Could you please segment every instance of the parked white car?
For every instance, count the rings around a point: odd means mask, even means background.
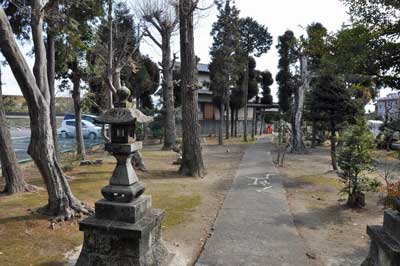
[[[100,137],[101,137],[101,127],[97,126],[90,122],[86,120],[82,120],[82,130],[83,136],[84,138],[88,138],[92,140],[94,140]],[[63,120],[61,126],[58,130],[58,135],[59,135],[63,138],[75,137],[76,131],[75,127],[75,123],[76,123],[74,119],[70,119],[68,120]]]

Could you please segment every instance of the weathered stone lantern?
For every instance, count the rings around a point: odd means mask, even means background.
[[[366,260],[362,264],[362,266],[400,266],[400,198],[396,198],[394,202],[394,209],[388,209],[384,211],[384,217],[383,226],[367,226],[367,232],[371,240],[369,254]]]
[[[104,198],[95,203],[95,215],[80,222],[80,230],[84,232],[84,241],[81,253],[75,266],[159,266],[167,253],[161,242],[161,222],[164,216],[164,211],[151,208],[151,196],[142,195],[145,189],[144,184],[139,181],[131,162],[132,155],[142,147],[141,142],[136,142],[135,135],[135,125],[146,117],[134,108],[128,108],[127,100],[130,95],[129,89],[122,87],[118,92],[118,103],[115,104],[115,108],[111,109],[97,119],[97,123],[109,124],[111,128],[111,141],[105,145],[105,149],[111,153],[117,160],[117,165],[111,177],[109,185],[100,190]]]

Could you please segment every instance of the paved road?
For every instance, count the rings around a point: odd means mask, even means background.
[[[29,161],[31,158],[27,153],[28,146],[30,142],[30,129],[24,129],[20,130],[16,129],[11,130],[14,151],[15,151],[17,158],[18,162]],[[58,143],[60,152],[65,152],[75,148],[75,142],[76,144],[75,138],[71,138],[65,139],[59,138]],[[98,144],[102,143],[102,138],[99,138],[95,140],[84,139],[85,145],[87,147],[91,147]]]
[[[246,151],[236,175],[232,187],[229,191],[217,218],[213,235],[207,242],[204,250],[195,266],[307,266],[305,246],[296,229],[289,208],[282,180],[274,166],[269,148],[268,139],[264,138],[260,140]]]

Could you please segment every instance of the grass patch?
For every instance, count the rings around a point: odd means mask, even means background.
[[[153,207],[163,209],[165,210],[166,214],[165,218],[163,222],[163,229],[167,231],[170,227],[175,226],[188,221],[191,217],[190,212],[193,212],[197,206],[199,206],[201,202],[201,197],[196,192],[192,195],[174,195],[168,192],[159,193],[153,194],[152,193]]]
[[[83,234],[79,230],[77,221],[67,222],[62,225],[57,225],[54,230],[50,228],[49,219],[34,212],[47,203],[47,192],[42,189],[36,192],[27,194],[0,197],[0,246],[0,266],[23,266],[32,265],[53,266],[62,265],[65,253],[82,244]],[[166,216],[163,222],[163,231],[183,223],[191,220],[191,215],[201,203],[201,197],[195,185],[191,184],[195,179],[182,178],[176,173],[177,167],[170,164],[176,156],[173,152],[155,151],[146,151],[142,153],[149,169],[158,169],[143,173],[138,172],[139,178],[146,183],[147,193],[153,196],[153,207],[166,210]],[[115,160],[112,156],[103,157],[103,153],[96,156],[89,156],[88,159],[104,159],[104,164],[98,165],[81,166],[71,158],[67,156],[62,158],[62,164],[71,166],[65,174],[73,178],[70,182],[71,188],[75,196],[81,200],[93,206],[96,201],[102,198],[100,189],[108,183],[115,166]],[[24,167],[23,173],[30,173],[25,177],[29,183],[45,187],[33,163]]]
[[[384,160],[398,160],[400,151],[394,151],[392,150],[390,151],[378,149],[375,149],[371,151],[371,155],[373,159],[381,161]]]
[[[325,176],[321,176],[317,175],[319,176],[303,176],[295,178],[296,183],[297,182],[304,183],[312,185],[319,186],[333,187],[339,190],[340,190],[343,186],[339,179]]]

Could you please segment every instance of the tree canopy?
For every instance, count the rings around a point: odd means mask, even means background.
[[[279,56],[280,57],[278,65],[279,70],[276,77],[276,80],[278,84],[278,94],[280,110],[284,113],[288,115],[292,101],[292,96],[294,89],[295,83],[295,77],[292,71],[293,63],[294,65],[297,60],[295,48],[297,41],[292,31],[288,30],[281,36],[279,36],[278,41],[277,47]]]

